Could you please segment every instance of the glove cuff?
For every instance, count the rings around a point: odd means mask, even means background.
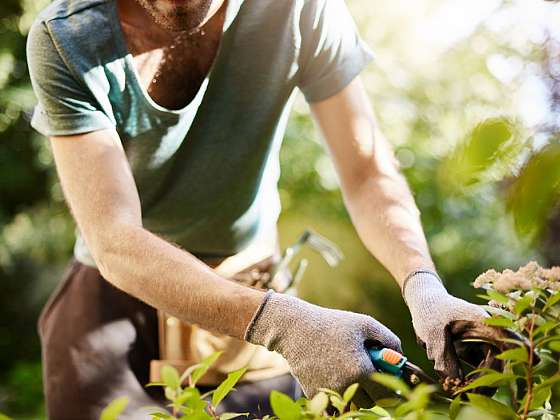
[[[415,301],[422,300],[426,297],[437,295],[443,293],[447,294],[447,290],[445,288],[441,279],[436,272],[429,270],[416,270],[407,276],[403,282],[402,291],[403,297],[409,308]]]
[[[269,289],[266,293],[261,303],[253,315],[246,329],[244,336],[244,340],[248,342],[252,342],[253,337],[255,328],[257,321],[261,315],[265,308],[268,302],[271,298],[274,293],[273,289]]]

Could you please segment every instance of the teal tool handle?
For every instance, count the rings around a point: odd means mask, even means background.
[[[401,378],[403,365],[407,362],[407,358],[403,355],[389,348],[384,348],[372,347],[367,350],[374,366],[379,371],[392,374]]]

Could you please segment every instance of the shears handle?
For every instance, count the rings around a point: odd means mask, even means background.
[[[372,347],[367,349],[373,364],[376,369],[382,372],[392,374],[400,378],[403,372],[403,367],[407,361],[406,357],[398,352],[388,348]]]

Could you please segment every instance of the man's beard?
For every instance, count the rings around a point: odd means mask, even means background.
[[[168,30],[176,32],[191,31],[200,25],[206,18],[212,2],[212,0],[142,0],[137,0],[140,5],[150,14],[156,23]]]

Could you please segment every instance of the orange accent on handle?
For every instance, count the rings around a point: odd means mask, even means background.
[[[383,359],[387,362],[393,365],[397,365],[400,361],[402,357],[402,355],[396,351],[391,349],[385,348],[382,354]]]

